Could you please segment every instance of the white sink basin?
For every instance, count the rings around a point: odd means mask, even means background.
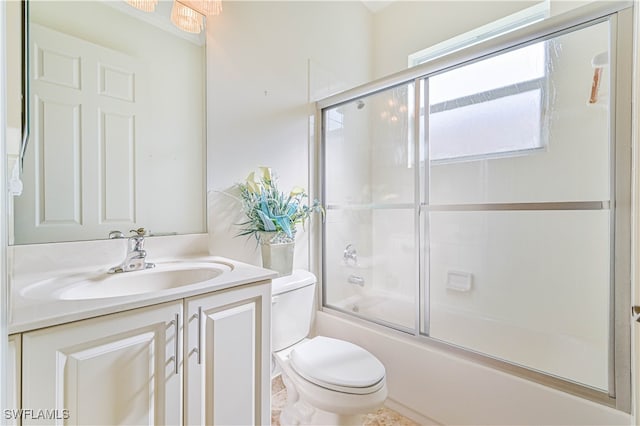
[[[78,273],[41,281],[30,285],[22,290],[21,295],[26,298],[68,300],[80,300],[129,296],[178,288],[205,282],[233,270],[233,266],[225,263],[217,262],[170,262],[157,264],[156,268],[138,271],[110,274],[105,271]]]

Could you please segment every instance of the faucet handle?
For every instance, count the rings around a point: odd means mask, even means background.
[[[142,228],[134,229],[130,230],[131,233],[135,233],[136,235],[140,237],[144,237],[146,233],[145,229],[141,227]]]
[[[345,265],[352,266],[356,266],[358,263],[357,253],[356,249],[352,244],[348,244],[345,249],[343,253],[343,260]]]
[[[110,239],[117,239],[124,238],[124,234],[120,231],[116,230],[112,231],[110,231],[108,237]]]

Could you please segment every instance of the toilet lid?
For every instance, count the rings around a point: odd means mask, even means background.
[[[384,385],[385,369],[382,363],[368,351],[352,343],[322,336],[318,336],[294,348],[290,356],[291,366],[301,376],[311,382],[330,389],[351,393],[372,393]]]

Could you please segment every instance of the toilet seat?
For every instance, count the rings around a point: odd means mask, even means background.
[[[381,362],[366,350],[349,342],[322,336],[318,336],[297,346],[292,350],[289,358],[292,369],[303,378],[308,381],[324,388],[344,393],[363,395],[376,392],[385,385],[385,369]]]

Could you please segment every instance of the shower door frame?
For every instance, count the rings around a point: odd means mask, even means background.
[[[316,223],[310,244],[312,268],[318,276],[321,298],[320,309],[345,318],[394,329],[413,339],[445,350],[479,363],[630,413],[631,409],[631,324],[629,309],[631,304],[631,230],[631,178],[632,128],[631,105],[632,89],[633,1],[611,2],[597,2],[444,56],[426,63],[318,101],[313,126],[317,138],[311,161],[314,193],[326,206],[325,167],[324,118],[323,111],[401,85],[413,83],[414,97],[413,150],[415,169],[414,219],[416,234],[416,273],[415,328],[411,330],[375,319],[366,319],[334,307],[325,306],[326,294],[324,279],[326,275],[325,252],[326,226]],[[474,210],[488,210],[522,208],[529,210],[590,210],[611,208],[611,258],[608,391],[603,391],[518,365],[432,338],[421,331],[424,324],[428,330],[429,306],[424,295],[429,293],[428,213],[439,208],[428,204],[428,167],[420,165],[420,97],[429,87],[421,84],[432,74],[457,67],[535,42],[578,30],[602,22],[610,22],[610,131],[610,202],[568,202],[473,205]],[[428,163],[428,148],[425,153],[424,165]],[[459,207],[463,210],[471,207],[464,205]]]

